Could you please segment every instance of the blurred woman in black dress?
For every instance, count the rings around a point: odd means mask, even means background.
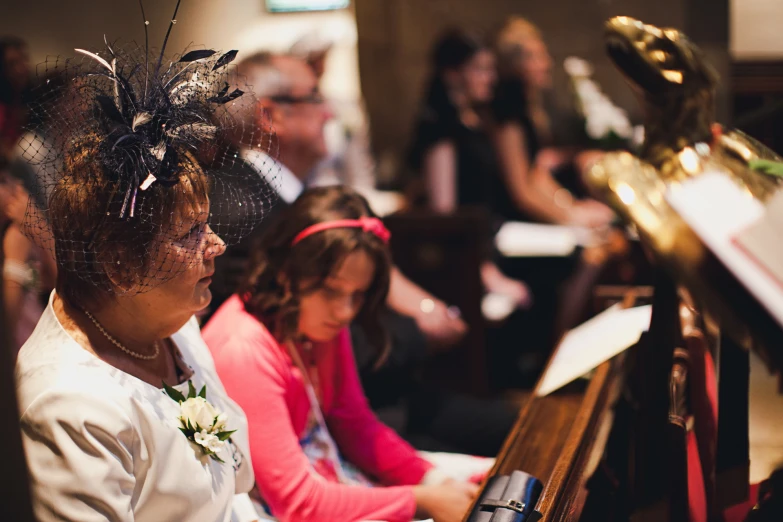
[[[463,31],[452,28],[435,43],[431,57],[432,75],[416,124],[408,162],[423,183],[428,207],[437,213],[450,213],[463,206],[480,206],[493,213],[493,196],[504,189],[490,132],[492,124],[491,103],[496,79],[495,60],[491,50],[478,39]],[[489,259],[481,265],[481,276],[486,290],[512,297],[517,306],[526,307],[530,305],[531,297],[526,285],[505,276]]]

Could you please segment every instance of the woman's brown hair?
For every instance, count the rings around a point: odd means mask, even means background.
[[[161,279],[186,268],[167,261],[155,267],[154,254],[174,237],[175,230],[191,216],[206,211],[209,188],[209,180],[194,157],[184,150],[179,156],[178,183],[169,188],[155,182],[147,191],[138,191],[135,217],[119,217],[123,199],[117,195],[116,182],[94,157],[100,153],[101,144],[97,135],[91,134],[74,140],[65,154],[62,176],[50,195],[47,216],[50,223],[58,267],[57,292],[70,305],[79,307],[96,306],[112,295],[125,293],[135,288],[138,292],[155,285],[153,279]]]
[[[387,246],[379,237],[360,228],[333,228],[313,234],[292,247],[293,240],[304,229],[315,224],[330,221],[374,216],[365,199],[349,187],[332,186],[311,189],[302,194],[290,207],[283,211],[252,253],[250,269],[240,291],[246,310],[263,323],[280,342],[294,341],[298,337],[299,298],[322,287],[325,280],[337,270],[345,258],[353,252],[364,251],[375,263],[375,274],[355,321],[364,328],[370,341],[377,348],[379,364],[385,357],[389,343],[379,321],[379,309],[385,301],[388,292],[391,264]]]

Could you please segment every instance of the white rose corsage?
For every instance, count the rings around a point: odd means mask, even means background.
[[[206,385],[197,393],[192,381],[188,381],[189,392],[187,397],[177,390],[163,383],[164,389],[168,396],[180,404],[180,415],[177,419],[181,422],[180,430],[203,454],[217,461],[225,463],[219,456],[230,436],[237,430],[225,431],[227,416],[223,413],[218,412],[206,399]]]

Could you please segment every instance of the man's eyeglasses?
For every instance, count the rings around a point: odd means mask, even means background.
[[[293,105],[296,104],[302,104],[319,105],[325,102],[324,96],[318,92],[314,92],[303,96],[295,96],[288,94],[282,94],[271,96],[270,99],[276,103]]]

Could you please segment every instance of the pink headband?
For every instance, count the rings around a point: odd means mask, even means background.
[[[347,219],[337,220],[319,223],[308,227],[301,231],[294,239],[291,244],[292,247],[308,236],[326,230],[336,228],[362,228],[364,232],[371,232],[379,238],[385,243],[388,243],[391,235],[388,229],[385,227],[380,219],[372,217],[362,217],[358,219]]]

